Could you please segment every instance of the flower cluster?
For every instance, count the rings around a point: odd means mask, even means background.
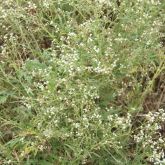
[[[147,152],[149,152],[148,160],[151,162],[153,162],[155,164],[163,164],[164,160],[165,161],[164,149],[165,145],[164,147],[165,138],[163,132],[164,130],[163,125],[165,121],[165,111],[162,109],[157,110],[159,111],[153,112],[148,112],[147,114],[143,115],[145,121],[144,125],[140,126],[140,127],[137,134],[135,132],[134,139],[138,144],[141,143],[143,149]]]

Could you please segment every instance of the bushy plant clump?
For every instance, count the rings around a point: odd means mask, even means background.
[[[116,0],[33,0],[29,1],[21,0],[0,0],[0,119],[0,164],[33,164],[45,165],[62,164],[79,165],[77,164],[122,165],[161,164],[165,163],[164,146],[165,138],[164,134],[165,110],[164,102],[165,86],[162,81],[159,90],[155,91],[159,77],[165,81],[165,60],[163,42],[164,34],[165,2],[160,0],[124,0],[120,1]],[[148,96],[158,91],[157,99],[148,107],[144,106]]]

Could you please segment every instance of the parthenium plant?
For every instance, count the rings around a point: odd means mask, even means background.
[[[88,164],[137,165],[150,163],[159,164],[164,164],[164,134],[162,133],[165,113],[163,109],[163,91],[155,107],[146,109],[144,105],[147,95],[154,92],[155,81],[159,76],[164,77],[165,70],[163,48],[160,39],[164,37],[163,27],[165,2],[156,0],[125,0],[121,1],[95,0],[67,0],[41,0],[37,1],[13,0],[1,1],[0,0],[0,54],[0,159],[0,164],[68,164],[72,165],[83,164]]]

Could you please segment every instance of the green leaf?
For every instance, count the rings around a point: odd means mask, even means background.
[[[8,95],[4,96],[6,95],[0,95],[0,104],[3,104],[7,101]]]
[[[46,67],[46,65],[42,63],[37,60],[30,60],[26,61],[26,67],[28,70],[41,69],[45,69]]]
[[[7,101],[8,97],[12,95],[13,93],[13,92],[5,90],[1,90],[0,93],[0,104],[3,104]]]
[[[7,90],[4,90],[0,91],[0,104],[4,104],[7,100],[9,95],[10,95],[10,92],[5,91]]]

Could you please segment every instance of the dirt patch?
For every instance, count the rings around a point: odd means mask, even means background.
[[[148,112],[149,111],[155,110],[153,111],[155,111],[161,108],[165,109],[165,73],[162,73],[161,75],[156,78],[154,86],[152,92],[148,94],[145,98],[143,102],[143,106],[144,110]]]

